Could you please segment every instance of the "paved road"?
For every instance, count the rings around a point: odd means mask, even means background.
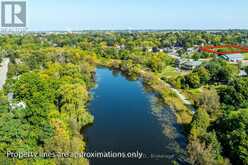
[[[7,78],[7,74],[8,70],[9,59],[8,58],[4,58],[0,66],[0,88],[1,90]]]

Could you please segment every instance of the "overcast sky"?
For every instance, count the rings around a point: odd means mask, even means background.
[[[228,28],[237,29],[248,29],[248,0],[39,0],[27,0],[27,18],[28,22],[27,25],[30,30],[81,30],[118,29],[230,29]]]

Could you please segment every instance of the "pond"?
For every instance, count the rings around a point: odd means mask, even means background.
[[[174,112],[167,106],[161,103],[159,98],[153,93],[146,90],[140,81],[133,81],[129,80],[118,72],[114,72],[105,68],[98,68],[96,72],[97,83],[97,87],[91,91],[93,98],[89,104],[89,109],[95,119],[94,123],[85,130],[85,134],[87,141],[87,152],[112,152],[110,153],[120,152],[126,154],[130,152],[138,152],[143,154],[142,159],[134,158],[94,158],[90,159],[90,165],[96,165],[160,165],[171,164],[171,160],[176,160],[182,164],[183,164],[185,157],[186,138],[184,136],[182,127],[176,122],[176,118]]]

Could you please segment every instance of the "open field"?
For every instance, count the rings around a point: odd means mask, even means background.
[[[180,73],[180,72],[176,70],[176,68],[170,66],[166,66],[168,67],[165,67],[160,75],[162,77],[170,78],[182,75],[182,73]]]
[[[201,93],[202,92],[202,88],[199,88],[195,89],[190,89],[182,90],[182,93],[188,98],[190,98],[188,99],[192,102],[195,102]]]
[[[245,53],[244,56],[245,60],[248,60],[248,53]]]

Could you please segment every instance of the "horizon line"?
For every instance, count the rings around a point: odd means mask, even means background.
[[[248,29],[248,28],[217,28],[216,29],[212,28],[206,29],[193,29],[187,28],[183,29],[179,28],[181,29],[157,29],[153,28],[149,29],[150,28],[144,29],[130,29],[126,28],[128,29],[90,29],[74,30],[29,30],[28,28],[27,32],[74,32],[91,31],[247,31]]]

